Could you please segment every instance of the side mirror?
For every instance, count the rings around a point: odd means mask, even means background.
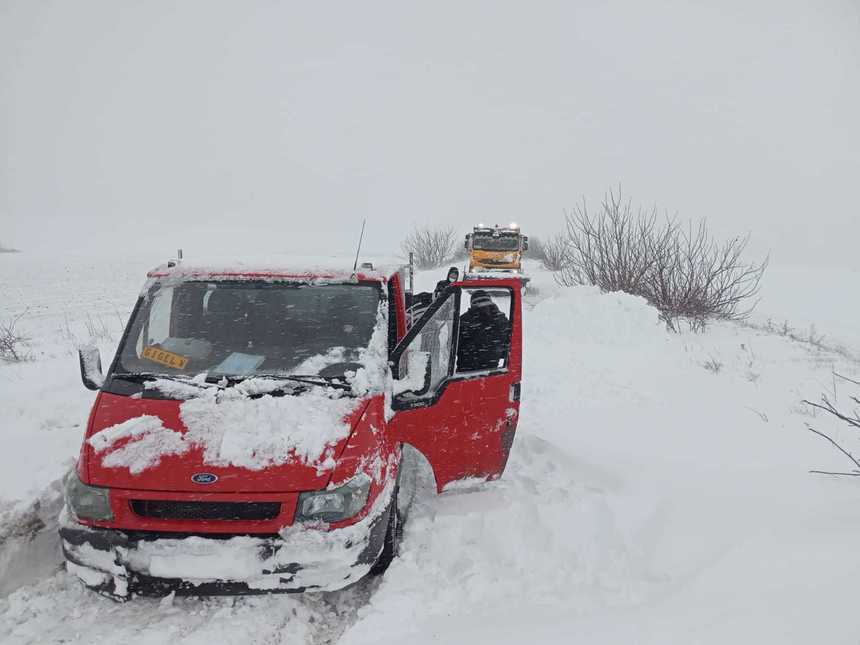
[[[97,390],[102,386],[104,379],[99,350],[94,347],[85,347],[79,349],[79,359],[81,375],[84,386],[91,390]]]
[[[423,394],[429,389],[431,373],[431,357],[428,351],[408,350],[401,358],[400,378],[393,382],[393,395],[398,395],[407,392],[411,392],[415,394]],[[405,367],[405,376],[403,376],[403,367]]]
[[[527,236],[523,236],[523,251],[527,251],[529,247],[528,242],[528,238]]]

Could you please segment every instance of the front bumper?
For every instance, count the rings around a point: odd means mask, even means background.
[[[390,496],[380,495],[373,509],[365,518],[350,526],[329,531],[301,526],[287,527],[277,535],[261,536],[176,535],[168,533],[123,531],[118,529],[90,528],[74,522],[64,511],[60,521],[60,536],[68,570],[76,575],[90,588],[119,599],[126,599],[133,595],[163,596],[172,592],[190,595],[241,594],[338,590],[355,582],[368,573],[382,550],[391,510]]]

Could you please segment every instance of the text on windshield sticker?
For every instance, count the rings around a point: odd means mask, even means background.
[[[176,369],[184,369],[188,362],[189,358],[152,346],[148,346],[143,349],[142,356],[148,360]]]

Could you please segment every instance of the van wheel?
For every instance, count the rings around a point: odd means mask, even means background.
[[[399,489],[396,485],[392,498],[389,511],[389,520],[382,550],[377,560],[369,571],[369,575],[376,576],[382,575],[387,569],[393,560],[398,554],[399,550],[399,546],[402,536],[402,515],[397,502]]]

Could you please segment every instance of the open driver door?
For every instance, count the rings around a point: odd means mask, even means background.
[[[388,425],[394,441],[410,444],[423,453],[433,467],[438,491],[456,481],[474,478],[496,479],[503,473],[512,445],[519,415],[522,354],[521,282],[519,278],[468,280],[452,284],[422,315],[390,355],[394,386],[392,405],[394,414]]]

